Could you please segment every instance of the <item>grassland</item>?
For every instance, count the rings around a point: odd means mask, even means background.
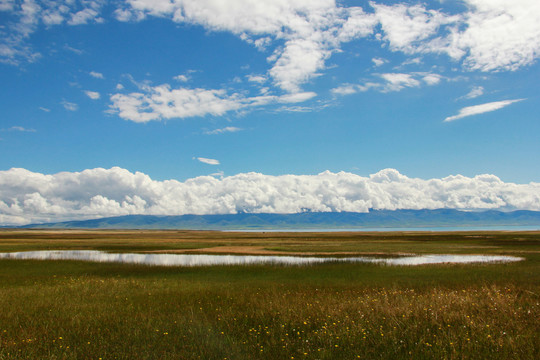
[[[104,263],[0,260],[0,359],[357,359],[539,359],[540,353],[540,233],[531,232],[389,233],[233,233],[174,231],[72,231],[0,230],[0,252],[57,249],[92,249],[119,252],[145,252],[331,254],[335,255],[368,254],[393,255],[407,253],[500,254],[522,256],[526,261],[504,264],[449,265],[430,265],[414,267],[393,267],[368,264],[329,263],[303,267],[279,266],[252,266],[173,268]]]

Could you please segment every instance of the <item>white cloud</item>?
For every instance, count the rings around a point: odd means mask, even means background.
[[[209,115],[220,116],[227,112],[240,109],[246,106],[249,101],[241,97],[237,94],[229,95],[223,90],[187,89],[185,88],[173,89],[167,84],[166,84],[147,89],[147,93],[116,94],[111,96],[112,105],[111,109],[117,112],[120,117],[137,122],[146,122],[152,120],[193,117]]]
[[[0,62],[17,65],[23,62],[34,62],[40,55],[32,50],[26,43],[31,34],[40,29],[63,24],[67,21],[67,24],[72,25],[86,24],[91,21],[96,22],[101,22],[104,20],[98,16],[105,2],[102,0],[66,1],[33,0],[11,1],[5,1],[0,2],[0,11],[5,11],[3,18],[3,25],[0,29],[2,33],[0,37]]]
[[[66,44],[65,46],[64,44],[64,49],[65,49],[74,53],[78,55],[81,55],[85,52],[81,50],[70,46]]]
[[[433,10],[429,10],[420,5],[408,6],[404,4],[400,4],[389,6],[370,2],[370,5],[374,8],[376,16],[381,25],[384,34],[382,38],[388,42],[392,50],[398,50],[407,53],[414,53],[423,49],[424,44],[424,40],[437,33],[439,29],[442,25],[456,21],[458,16],[448,16],[440,12]]]
[[[101,93],[92,91],[86,90],[88,91],[84,91],[85,93],[90,99],[95,100],[96,100],[100,98],[100,94]]]
[[[248,81],[257,83],[261,84],[266,82],[267,80],[267,78],[263,76],[259,75],[248,75],[246,76]]]
[[[50,109],[43,107],[39,107],[39,109],[45,112],[50,112]]]
[[[78,106],[77,104],[69,102],[64,100],[61,103],[66,110],[71,111],[77,111],[79,107]]]
[[[465,60],[465,65],[472,70],[490,71],[497,70],[515,70],[523,66],[531,64],[540,54],[540,2],[536,0],[515,0],[511,1],[497,0],[466,0],[472,8],[471,12],[467,14],[466,19],[467,28],[459,35],[456,41],[456,46],[464,50],[470,50]]]
[[[182,75],[178,75],[173,78],[173,79],[178,81],[181,82],[187,82],[189,81],[189,77],[185,75],[181,74]]]
[[[338,95],[347,95],[354,94],[358,92],[358,86],[354,84],[344,84],[336,88],[331,89],[331,93]]]
[[[0,11],[9,11],[13,10],[15,4],[15,0],[0,0]]]
[[[415,72],[411,73],[391,73],[378,74],[376,75],[384,81],[370,81],[363,84],[343,84],[330,90],[335,95],[348,95],[366,91],[373,89],[383,92],[387,92],[400,91],[406,88],[414,88],[422,86],[423,84],[430,86],[438,84],[443,78],[441,75],[433,73]]]
[[[484,94],[484,88],[481,86],[476,86],[472,88],[471,91],[459,99],[473,99],[478,97]]]
[[[382,89],[382,84],[374,82],[367,82],[363,84],[343,84],[335,88],[331,89],[331,92],[335,95],[349,95],[354,94],[358,92],[363,92],[373,88],[376,89]]]
[[[210,131],[206,131],[205,134],[209,135],[213,135],[227,133],[234,132],[238,132],[243,130],[242,128],[234,127],[224,127],[226,128],[215,129]]]
[[[127,170],[115,167],[110,169],[91,169],[80,172],[64,172],[52,175],[41,174],[22,169],[12,169],[0,172],[0,224],[19,224],[135,214],[170,215],[195,214],[230,214],[243,211],[254,213],[297,213],[307,209],[313,211],[341,211],[366,212],[370,209],[431,209],[444,208],[463,209],[540,210],[540,183],[523,184],[505,183],[493,175],[479,175],[471,178],[459,175],[436,179],[426,179],[410,178],[392,169],[386,169],[367,177],[344,172],[332,173],[327,171],[317,175],[293,175],[271,176],[258,173],[244,173],[219,179],[213,176],[202,176],[181,182],[174,180],[157,181],[140,172],[132,173]]]
[[[461,14],[450,15],[434,10],[428,10],[422,5],[409,6],[402,4],[389,6],[370,2],[383,29],[382,38],[388,42],[391,50],[403,52],[407,54],[438,53],[445,53],[455,60],[460,60],[465,68],[472,70],[489,71],[514,70],[533,63],[540,54],[540,3],[536,0],[516,0],[512,1],[496,0],[464,0],[469,9]]]
[[[452,121],[466,117],[480,114],[497,110],[501,109],[513,103],[525,100],[526,99],[517,99],[513,100],[507,100],[495,102],[488,103],[462,108],[457,115],[451,116],[446,118],[443,122],[448,122]]]
[[[118,114],[121,118],[138,122],[177,118],[199,117],[207,115],[221,116],[230,111],[237,111],[270,104],[281,103],[295,103],[307,101],[317,95],[313,92],[305,92],[291,93],[279,96],[271,95],[265,95],[250,97],[237,93],[228,94],[225,89],[200,89],[178,88],[174,89],[168,84],[164,84],[153,87],[146,84],[138,84],[141,92],[126,94],[115,94],[110,97],[111,101],[110,112]]]
[[[306,0],[298,1],[280,0],[266,1],[238,0],[226,3],[210,0],[128,0],[112,4],[119,8],[111,10],[119,21],[139,21],[149,16],[168,18],[176,22],[200,25],[210,30],[231,32],[264,52],[273,43],[275,52],[268,57],[271,67],[268,73],[276,85],[287,91],[300,93],[302,85],[316,77],[326,68],[326,62],[332,54],[339,51],[343,43],[375,34],[375,39],[381,40],[392,50],[408,54],[445,53],[469,70],[491,71],[514,70],[533,63],[540,56],[540,2],[536,0],[464,0],[465,10],[455,15],[428,8],[437,4],[402,4],[387,5],[374,1],[369,2],[366,13],[361,7],[345,7],[332,0]],[[100,0],[70,1],[63,2],[30,0],[17,2],[4,0],[0,4],[0,9],[7,14],[6,24],[0,40],[0,62],[18,64],[21,60],[34,61],[41,56],[26,44],[28,36],[39,29],[66,23],[73,25],[104,21],[99,15],[106,2]]]
[[[326,59],[339,48],[340,43],[370,34],[376,23],[373,15],[367,14],[359,7],[341,8],[332,0],[290,1],[286,0],[264,1],[240,0],[230,2],[225,6],[220,2],[211,1],[183,0],[177,1],[129,0],[129,7],[123,9],[117,14],[122,20],[135,18],[141,19],[147,16],[170,17],[174,21],[201,25],[211,30],[232,32],[263,51],[273,41],[284,41],[283,46],[279,46],[268,59],[273,65],[269,72],[276,85],[289,92],[300,92],[301,85],[317,76],[319,71],[324,70]]]
[[[297,93],[294,93],[283,95],[279,97],[279,102],[284,103],[294,103],[303,102],[308,100],[311,99],[317,95],[315,92],[301,92]]]
[[[379,75],[386,81],[385,91],[399,91],[407,87],[416,87],[420,86],[420,81],[414,78],[412,74],[398,73],[387,73]]]
[[[426,74],[422,79],[426,84],[430,85],[434,85],[438,84],[441,80],[442,78],[440,75],[436,74]]]
[[[116,86],[116,90],[123,90],[124,88],[125,87],[121,84],[119,82]]]
[[[53,25],[57,25],[63,23],[64,19],[63,13],[61,11],[55,10],[47,10],[43,12],[42,20],[44,24],[49,26]]]
[[[214,159],[199,157],[196,158],[196,159],[201,162],[206,164],[213,165],[218,165],[221,163],[218,160]]]
[[[104,79],[104,75],[101,73],[93,71],[92,71],[88,73],[90,74],[89,75],[95,78],[102,79]]]
[[[13,126],[7,129],[3,129],[0,131],[9,131],[26,132],[36,132],[36,130],[31,128],[26,128],[19,126]]]
[[[71,18],[68,22],[69,25],[75,25],[88,24],[86,23],[93,21],[91,20],[98,21],[99,23],[98,13],[96,10],[88,8],[87,8],[72,14]]]
[[[388,62],[389,61],[383,58],[372,58],[372,62],[373,62],[375,67],[379,67]]]

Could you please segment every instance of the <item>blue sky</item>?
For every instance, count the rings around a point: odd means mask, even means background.
[[[294,1],[197,1],[193,0],[69,1],[1,0],[0,5],[0,97],[2,112],[0,119],[0,171],[18,168],[37,174],[77,173],[89,169],[118,167],[131,173],[140,172],[157,181],[173,179],[181,182],[209,174],[217,179],[252,172],[268,175],[314,175],[327,171],[369,176],[389,167],[410,178],[441,179],[455,174],[470,178],[482,174],[493,174],[505,183],[539,183],[540,85],[540,5],[537,0],[501,1],[486,0],[442,1]]]

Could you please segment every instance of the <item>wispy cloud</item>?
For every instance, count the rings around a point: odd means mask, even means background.
[[[373,62],[375,67],[379,67],[388,62],[389,61],[383,58],[372,58],[372,62]]]
[[[78,49],[70,46],[66,44],[64,45],[64,49],[72,52],[78,55],[84,54],[83,53],[83,51],[79,49]]]
[[[213,135],[227,133],[234,132],[238,132],[243,130],[242,128],[234,127],[224,127],[226,128],[222,128],[209,131],[206,131],[205,134],[209,135]]]
[[[425,85],[431,86],[439,84],[444,77],[436,73],[422,72],[413,72],[411,73],[393,73],[373,74],[375,78],[362,84],[353,84],[347,83],[332,89],[331,90],[332,94],[337,95],[350,95],[360,92],[364,92],[372,89],[383,93],[400,91],[409,88],[416,88]]]
[[[77,104],[73,103],[63,100],[61,103],[66,110],[71,111],[77,111],[79,107]]]
[[[26,132],[36,132],[36,130],[31,128],[26,128],[19,126],[13,126],[7,129],[1,129],[1,131],[9,131]]]
[[[182,75],[178,75],[173,78],[173,79],[178,81],[181,82],[187,82],[189,81],[189,77],[185,75],[181,74]]]
[[[249,82],[253,82],[261,84],[266,82],[267,80],[268,79],[264,76],[260,75],[247,75],[246,77]]]
[[[144,82],[142,83],[133,81],[139,88],[141,92],[126,94],[117,93],[111,96],[110,113],[117,113],[121,118],[137,122],[145,122],[164,119],[198,117],[209,115],[216,116],[221,116],[228,112],[235,111],[244,111],[252,108],[270,104],[299,103],[309,100],[317,95],[315,92],[308,92],[288,93],[278,96],[274,95],[246,96],[242,93],[229,93],[224,89],[184,88],[186,87],[173,88],[168,84],[153,86]]]
[[[201,157],[194,158],[200,162],[211,165],[220,165],[220,161],[215,159],[206,158],[202,157]]]
[[[92,91],[86,90],[88,91],[84,91],[87,96],[91,99],[94,100],[98,100],[100,98],[100,94],[101,93]]]
[[[50,112],[51,110],[47,108],[43,107],[39,107],[39,109],[45,112]]]
[[[484,88],[481,86],[476,86],[472,88],[470,92],[463,96],[458,99],[473,99],[478,97],[484,94]]]
[[[282,103],[297,103],[306,101],[313,98],[318,95],[314,92],[301,92],[297,93],[293,93],[280,96],[278,101]]]
[[[93,71],[92,71],[88,73],[90,74],[89,75],[95,78],[102,79],[104,79],[104,75],[101,73]]]
[[[472,106],[467,107],[460,109],[457,115],[451,116],[446,118],[443,122],[448,122],[452,121],[466,117],[480,114],[497,110],[501,109],[511,104],[525,100],[526,99],[517,99],[513,100],[507,100],[495,102],[488,103]]]

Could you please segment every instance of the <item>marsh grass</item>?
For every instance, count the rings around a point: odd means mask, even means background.
[[[535,359],[540,358],[540,260],[539,247],[498,239],[502,243],[496,252],[511,254],[518,251],[527,261],[506,264],[430,265],[415,267],[333,263],[305,266],[227,266],[182,268],[68,261],[34,261],[0,260],[0,359],[344,359]],[[10,245],[12,250],[21,251],[18,246]],[[468,245],[458,241],[456,246]]]

